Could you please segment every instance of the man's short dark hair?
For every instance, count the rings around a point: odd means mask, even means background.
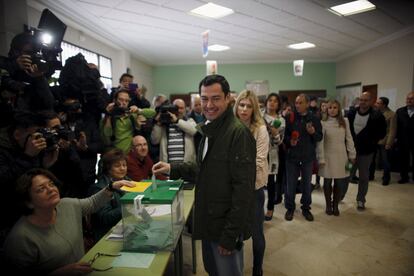
[[[226,97],[230,92],[230,88],[229,84],[225,78],[224,76],[218,75],[208,75],[210,76],[206,76],[199,84],[199,93],[201,96],[201,88],[202,86],[206,87],[212,85],[216,83],[220,84],[221,88],[225,95]]]
[[[119,80],[119,83],[121,83],[124,77],[134,78],[133,77],[131,74],[125,73],[123,74],[122,74]]]
[[[386,97],[381,97],[378,99],[380,99],[385,107],[388,107],[389,103],[389,99]]]
[[[33,38],[31,34],[26,32],[24,32],[15,36],[12,40],[9,51],[8,56],[11,58],[16,58],[22,54],[23,47],[28,44],[33,44]]]
[[[130,94],[129,90],[123,89],[119,89],[119,90],[115,92],[113,100],[114,99],[116,101],[118,97],[119,94],[121,93],[125,93],[129,95],[129,97],[131,97]]]
[[[37,126],[38,127],[43,126],[45,123],[44,117],[38,113],[35,113],[27,111],[17,111],[14,115],[12,127],[12,129],[28,129],[28,128]]]

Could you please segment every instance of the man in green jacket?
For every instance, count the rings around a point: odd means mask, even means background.
[[[234,115],[230,105],[230,88],[226,79],[218,74],[205,77],[200,83],[199,88],[203,111],[207,121],[198,125],[199,130],[203,136],[200,144],[197,162],[192,164],[186,163],[177,165],[160,162],[154,165],[153,170],[154,174],[170,174],[172,180],[183,176],[193,178],[196,182],[195,201],[194,238],[202,240],[203,261],[206,271],[211,275],[243,275],[243,241],[250,237],[254,211],[254,196],[256,168],[256,142],[250,132]]]

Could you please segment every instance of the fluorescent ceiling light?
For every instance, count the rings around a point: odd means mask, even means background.
[[[338,15],[341,15],[346,16],[364,12],[372,10],[376,8],[377,7],[370,2],[366,0],[357,0],[359,1],[355,1],[335,6],[330,7],[328,10]]]
[[[288,45],[289,48],[297,50],[311,48],[315,47],[315,44],[307,42],[301,42],[303,43],[299,43]]]
[[[206,4],[194,9],[190,11],[190,14],[200,16],[217,19],[231,14],[235,12],[231,9],[210,2]]]
[[[208,46],[208,49],[211,51],[223,51],[228,50],[231,48],[228,46],[223,45],[215,44],[213,45]]]

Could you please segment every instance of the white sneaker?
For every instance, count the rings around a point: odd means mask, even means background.
[[[357,209],[361,211],[364,210],[365,210],[365,206],[364,202],[360,201],[357,201]]]

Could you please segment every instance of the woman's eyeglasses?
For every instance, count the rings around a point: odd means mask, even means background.
[[[92,267],[93,263],[101,256],[116,257],[121,256],[121,254],[113,254],[99,253],[99,252],[94,255],[94,257],[89,261],[89,265],[90,263],[92,269],[96,271],[106,271],[114,267],[111,266],[106,268],[98,268]]]

